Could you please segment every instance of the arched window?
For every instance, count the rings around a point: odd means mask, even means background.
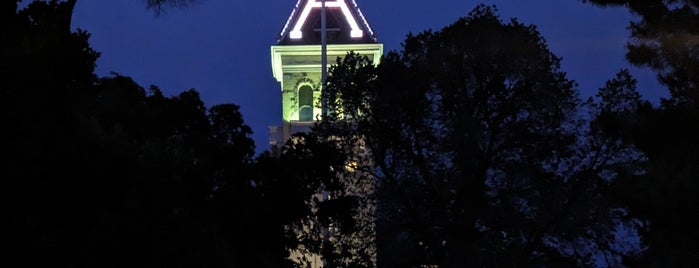
[[[299,102],[298,101],[299,107],[299,121],[313,121],[313,91],[310,85],[304,85],[299,88],[298,96]]]

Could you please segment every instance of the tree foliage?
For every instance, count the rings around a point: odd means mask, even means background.
[[[644,254],[633,260],[633,265],[638,267],[691,266],[698,262],[697,254],[699,247],[696,242],[699,236],[694,227],[697,223],[695,217],[699,209],[696,197],[699,193],[695,167],[699,165],[697,152],[696,127],[698,106],[699,62],[699,2],[694,0],[668,0],[622,1],[590,0],[595,4],[602,6],[623,6],[639,16],[639,20],[630,23],[631,39],[628,45],[627,59],[633,64],[649,67],[657,73],[659,81],[669,89],[670,98],[663,100],[660,108],[642,104],[635,109],[608,109],[600,121],[601,130],[613,136],[623,138],[644,154],[645,160],[642,164],[642,172],[624,172],[613,186],[619,200],[627,205],[633,215],[642,219],[647,223],[641,235],[648,248]]]
[[[5,1],[3,7],[1,70],[3,79],[1,116],[6,126],[1,141],[7,157],[2,166],[6,229],[17,236],[7,240],[24,266],[122,267],[290,267],[289,250],[304,244],[314,253],[330,248],[309,237],[292,237],[286,227],[313,219],[345,233],[355,227],[352,217],[353,198],[344,196],[336,174],[345,167],[345,157],[330,143],[313,136],[297,136],[303,143],[289,143],[277,157],[267,153],[255,159],[250,127],[245,124],[239,106],[230,103],[206,107],[194,88],[168,98],[155,86],[145,89],[128,77],[116,73],[108,77],[97,77],[93,71],[99,54],[88,45],[89,34],[84,31],[71,32],[69,26],[75,1],[36,1],[17,11],[17,1]],[[334,195],[331,203],[313,199],[320,190]],[[179,1],[149,1],[151,6],[184,3]]]
[[[642,17],[630,27],[635,39],[629,44],[629,60],[655,69],[672,94],[659,108],[643,100],[630,73],[623,69],[588,101],[579,101],[576,86],[560,68],[560,58],[551,53],[537,28],[514,20],[502,21],[491,7],[479,5],[469,15],[444,28],[407,36],[401,51],[390,51],[378,65],[352,52],[337,62],[322,92],[329,112],[310,133],[296,135],[277,151],[255,156],[251,132],[236,104],[205,105],[194,88],[166,97],[156,85],[146,89],[120,73],[100,78],[93,72],[99,54],[89,46],[89,33],[69,30],[74,1],[36,1],[17,11],[18,1],[4,1],[0,6],[0,78],[0,118],[4,125],[0,140],[5,157],[1,167],[4,228],[12,255],[25,266],[119,267],[293,267],[310,264],[289,261],[294,251],[322,257],[331,267],[478,267],[684,266],[697,264],[699,234],[695,229],[699,187],[695,176],[699,165],[695,69],[696,1],[591,1],[603,5],[625,5]],[[192,1],[146,1],[148,7],[178,6]]]
[[[590,0],[588,1],[601,6],[624,6],[634,13],[640,16],[640,20],[631,22],[629,27],[632,39],[627,46],[628,51],[627,58],[632,64],[648,67],[656,71],[659,81],[666,86],[671,94],[670,103],[697,102],[699,98],[699,28],[699,0],[647,0],[643,1],[623,0]]]
[[[164,11],[169,7],[184,7],[189,6],[197,2],[199,2],[199,0],[145,0],[147,8],[152,9],[157,13],[155,14],[160,14]]]
[[[357,188],[350,184],[358,179],[346,170],[349,155],[338,146],[337,142],[314,134],[300,133],[291,138],[279,151],[279,155],[263,154],[257,161],[258,170],[256,183],[271,208],[278,208],[273,212],[277,220],[270,221],[280,223],[283,228],[286,248],[293,251],[290,257],[299,267],[315,267],[321,259],[333,267],[371,267],[371,253],[364,252],[373,249],[370,245],[373,237],[364,237],[360,240],[354,240],[372,230],[364,221],[373,222],[373,215],[363,215],[356,217],[361,206],[361,195],[351,190]]]
[[[146,90],[122,74],[99,78],[94,73],[95,62],[99,54],[88,45],[89,34],[83,31],[71,32],[68,26],[72,10],[70,2],[36,1],[18,11],[15,3],[8,5],[0,34],[2,41],[2,119],[5,125],[1,140],[5,156],[2,166],[5,230],[13,235],[6,240],[17,254],[10,254],[25,266],[118,267],[133,266],[191,267],[196,266],[232,266],[247,258],[233,250],[240,243],[253,243],[258,237],[242,229],[229,230],[216,208],[256,208],[243,199],[232,204],[226,203],[225,194],[254,196],[255,192],[250,185],[249,169],[254,151],[250,128],[245,125],[237,105],[223,104],[207,108],[193,89],[168,98],[156,87]],[[232,193],[222,190],[235,183],[242,186]],[[279,254],[269,258],[283,259],[285,255],[261,250],[258,254]],[[225,231],[235,231],[234,239],[221,235]]]
[[[560,69],[560,59],[549,51],[543,38],[533,26],[524,25],[516,20],[502,22],[493,8],[480,5],[465,17],[439,31],[428,31],[408,36],[401,52],[390,52],[376,68],[365,58],[350,53],[333,67],[324,93],[330,112],[320,129],[325,135],[343,137],[348,144],[364,141],[371,157],[364,169],[373,173],[378,181],[378,213],[377,238],[379,267],[410,267],[435,264],[441,267],[491,266],[591,266],[601,258],[607,257],[609,265],[619,264],[621,256],[638,250],[638,246],[622,250],[615,249],[613,238],[616,228],[621,225],[624,208],[613,203],[608,192],[609,180],[600,174],[611,166],[606,163],[592,164],[588,157],[594,148],[585,136],[593,132],[577,132],[579,102],[574,82],[567,79]],[[604,151],[605,156],[616,152]]]

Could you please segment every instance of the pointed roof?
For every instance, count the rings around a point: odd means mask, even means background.
[[[368,43],[376,43],[377,40],[374,33],[354,0],[326,0],[326,16],[327,40],[329,44],[345,44]],[[322,0],[298,0],[296,5],[277,39],[277,43],[280,45],[320,44],[321,12]]]

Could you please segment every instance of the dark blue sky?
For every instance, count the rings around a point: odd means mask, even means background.
[[[281,124],[281,99],[280,86],[272,76],[270,61],[270,47],[296,4],[296,0],[202,0],[196,5],[183,9],[175,9],[156,17],[153,12],[145,9],[143,0],[78,0],[73,20],[74,28],[80,28],[92,33],[91,46],[103,54],[98,61],[97,74],[103,76],[115,72],[134,78],[141,86],[158,85],[167,97],[176,95],[185,90],[195,88],[207,106],[224,103],[240,104],[246,123],[252,127],[258,153],[267,148],[267,126]],[[579,0],[508,0],[472,1],[439,0],[423,1],[355,0],[387,52],[400,49],[400,44],[408,32],[416,33],[429,29],[438,30],[467,15],[478,3],[495,4],[502,19],[516,18],[523,23],[537,25],[553,52],[563,58],[562,69],[568,73],[568,78],[577,81],[582,97],[589,97],[621,68],[629,68],[639,82],[639,89],[647,99],[657,103],[659,98],[667,95],[650,71],[631,67],[624,60],[624,46],[629,35],[626,27],[633,18],[624,8],[602,9],[583,3]]]

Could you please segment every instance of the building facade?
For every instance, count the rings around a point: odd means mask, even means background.
[[[271,61],[273,76],[279,82],[282,95],[282,125],[269,127],[270,137],[269,141],[271,147],[283,145],[289,138],[294,133],[308,130],[313,123],[320,118],[322,111],[320,98],[322,87],[322,15],[322,0],[299,0],[277,38],[277,44],[271,47]],[[351,51],[366,56],[377,65],[383,53],[383,45],[377,42],[376,36],[354,0],[325,0],[326,44],[327,65],[331,65]]]

